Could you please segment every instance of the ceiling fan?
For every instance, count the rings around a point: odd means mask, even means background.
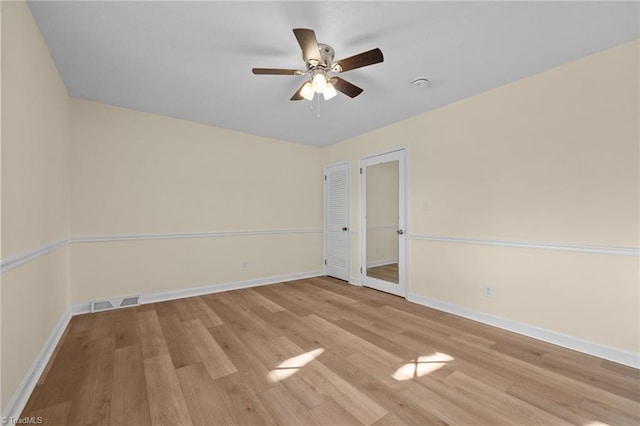
[[[303,99],[312,100],[315,93],[322,93],[326,101],[336,96],[338,91],[352,98],[362,93],[363,89],[339,77],[330,75],[330,73],[340,73],[378,63],[383,62],[383,55],[380,49],[376,48],[338,61],[333,61],[335,52],[331,46],[317,42],[315,32],[311,29],[297,28],[292,30],[301,48],[306,70],[290,69],[256,68],[251,69],[254,75],[309,75],[309,79],[299,88],[291,98],[292,102]]]

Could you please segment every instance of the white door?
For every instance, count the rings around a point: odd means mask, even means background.
[[[350,246],[348,225],[349,221],[349,165],[347,161],[339,164],[326,166],[324,180],[324,237],[325,273],[330,276],[347,281],[349,280],[349,256]]]
[[[359,187],[360,221],[359,243],[360,247],[360,277],[363,285],[393,294],[406,297],[406,268],[405,253],[406,249],[405,208],[405,150],[401,149],[373,156],[362,158],[360,162],[360,183]]]

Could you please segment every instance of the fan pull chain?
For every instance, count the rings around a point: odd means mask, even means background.
[[[317,118],[320,118],[320,94],[318,94],[317,97],[318,101],[317,114]]]

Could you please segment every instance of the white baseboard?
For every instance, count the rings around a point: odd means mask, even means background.
[[[68,311],[72,317],[73,316],[81,314],[90,313],[91,311],[91,305],[90,301],[85,303],[81,303],[73,305],[70,306],[68,310]]]
[[[69,309],[67,310],[55,327],[34,361],[24,376],[12,398],[7,405],[2,415],[2,420],[10,418],[19,418],[45,368],[65,330],[72,316]]]
[[[398,258],[390,258],[388,259],[384,259],[376,261],[368,262],[367,264],[367,268],[382,266],[398,263]]]
[[[227,291],[266,285],[273,284],[307,278],[315,277],[324,275],[322,270],[313,271],[289,274],[277,276],[239,281],[230,283],[208,285],[200,287],[191,288],[166,292],[153,293],[140,296],[140,304],[145,304],[177,299]]]
[[[70,305],[69,307],[53,330],[50,336],[27,372],[2,414],[2,419],[13,418],[19,418],[56,347],[60,340],[70,320],[73,316],[90,312],[90,302]],[[279,283],[324,275],[322,270],[289,274],[278,276],[254,279],[216,285],[211,285],[174,291],[148,294],[140,296],[141,304],[158,302],[219,292]]]
[[[539,327],[515,321],[459,306],[410,293],[407,298],[409,301],[489,325],[563,347],[636,368],[640,368],[640,354],[607,346]]]

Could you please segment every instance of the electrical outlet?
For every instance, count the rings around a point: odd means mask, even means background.
[[[489,284],[485,284],[483,288],[485,297],[490,298],[493,296],[493,287]]]
[[[241,270],[247,270],[248,268],[248,262],[246,261],[242,261],[241,264]]]

